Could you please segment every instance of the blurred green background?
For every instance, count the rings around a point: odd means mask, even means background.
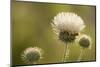
[[[61,4],[47,3],[29,2],[14,2],[13,0],[12,5],[12,10],[11,8],[12,14],[12,23],[11,21],[12,28],[12,61],[13,65],[25,65],[25,64],[22,60],[20,55],[26,48],[30,47],[34,47],[34,46],[42,48],[44,51],[43,59],[38,62],[38,64],[51,63],[57,63],[62,62],[62,58],[64,53],[65,44],[57,39],[55,34],[52,29],[51,23],[54,17],[55,16],[60,12],[73,12],[77,14],[82,17],[86,25],[86,28],[81,32],[88,35],[92,38],[92,49],[90,50],[88,49],[84,50],[84,55],[83,53],[82,61],[91,61],[96,60],[95,57],[95,34],[95,23],[96,25],[95,18],[95,6],[89,6],[75,5]],[[74,62],[78,59],[80,52],[80,46],[76,44],[78,43],[72,43],[75,44],[70,47],[70,56],[68,60],[68,62]]]

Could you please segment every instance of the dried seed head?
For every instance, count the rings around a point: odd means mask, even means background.
[[[26,63],[31,64],[33,64],[40,60],[42,57],[42,50],[40,48],[36,47],[29,47],[31,48],[27,48],[21,55],[22,60]]]
[[[86,48],[90,47],[91,43],[91,38],[88,36],[86,35],[82,35],[84,36],[81,36],[79,40],[79,44],[81,47]]]

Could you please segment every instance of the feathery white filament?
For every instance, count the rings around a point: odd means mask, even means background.
[[[68,31],[74,33],[79,32],[83,29],[85,28],[84,22],[81,17],[74,13],[68,12],[62,12],[60,13],[56,16],[54,17],[52,25],[53,29],[57,32],[55,33],[59,33],[61,31]]]

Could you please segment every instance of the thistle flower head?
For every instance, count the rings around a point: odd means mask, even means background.
[[[59,39],[65,42],[70,42],[74,41],[76,37],[81,30],[85,28],[84,22],[81,17],[74,13],[68,12],[62,12],[60,13],[56,16],[54,17],[52,25],[54,32],[55,32],[59,35]]]
[[[29,64],[33,64],[40,60],[42,57],[42,50],[40,48],[36,47],[30,47],[26,49],[21,55],[22,60],[27,63]]]
[[[79,45],[84,48],[86,48],[90,47],[91,49],[91,38],[90,37],[86,35],[82,35],[79,39]]]

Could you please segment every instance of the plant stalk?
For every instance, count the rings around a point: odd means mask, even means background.
[[[70,56],[69,55],[69,46],[66,42],[65,49],[64,48],[65,52],[64,50],[63,62],[66,62],[66,57]]]

